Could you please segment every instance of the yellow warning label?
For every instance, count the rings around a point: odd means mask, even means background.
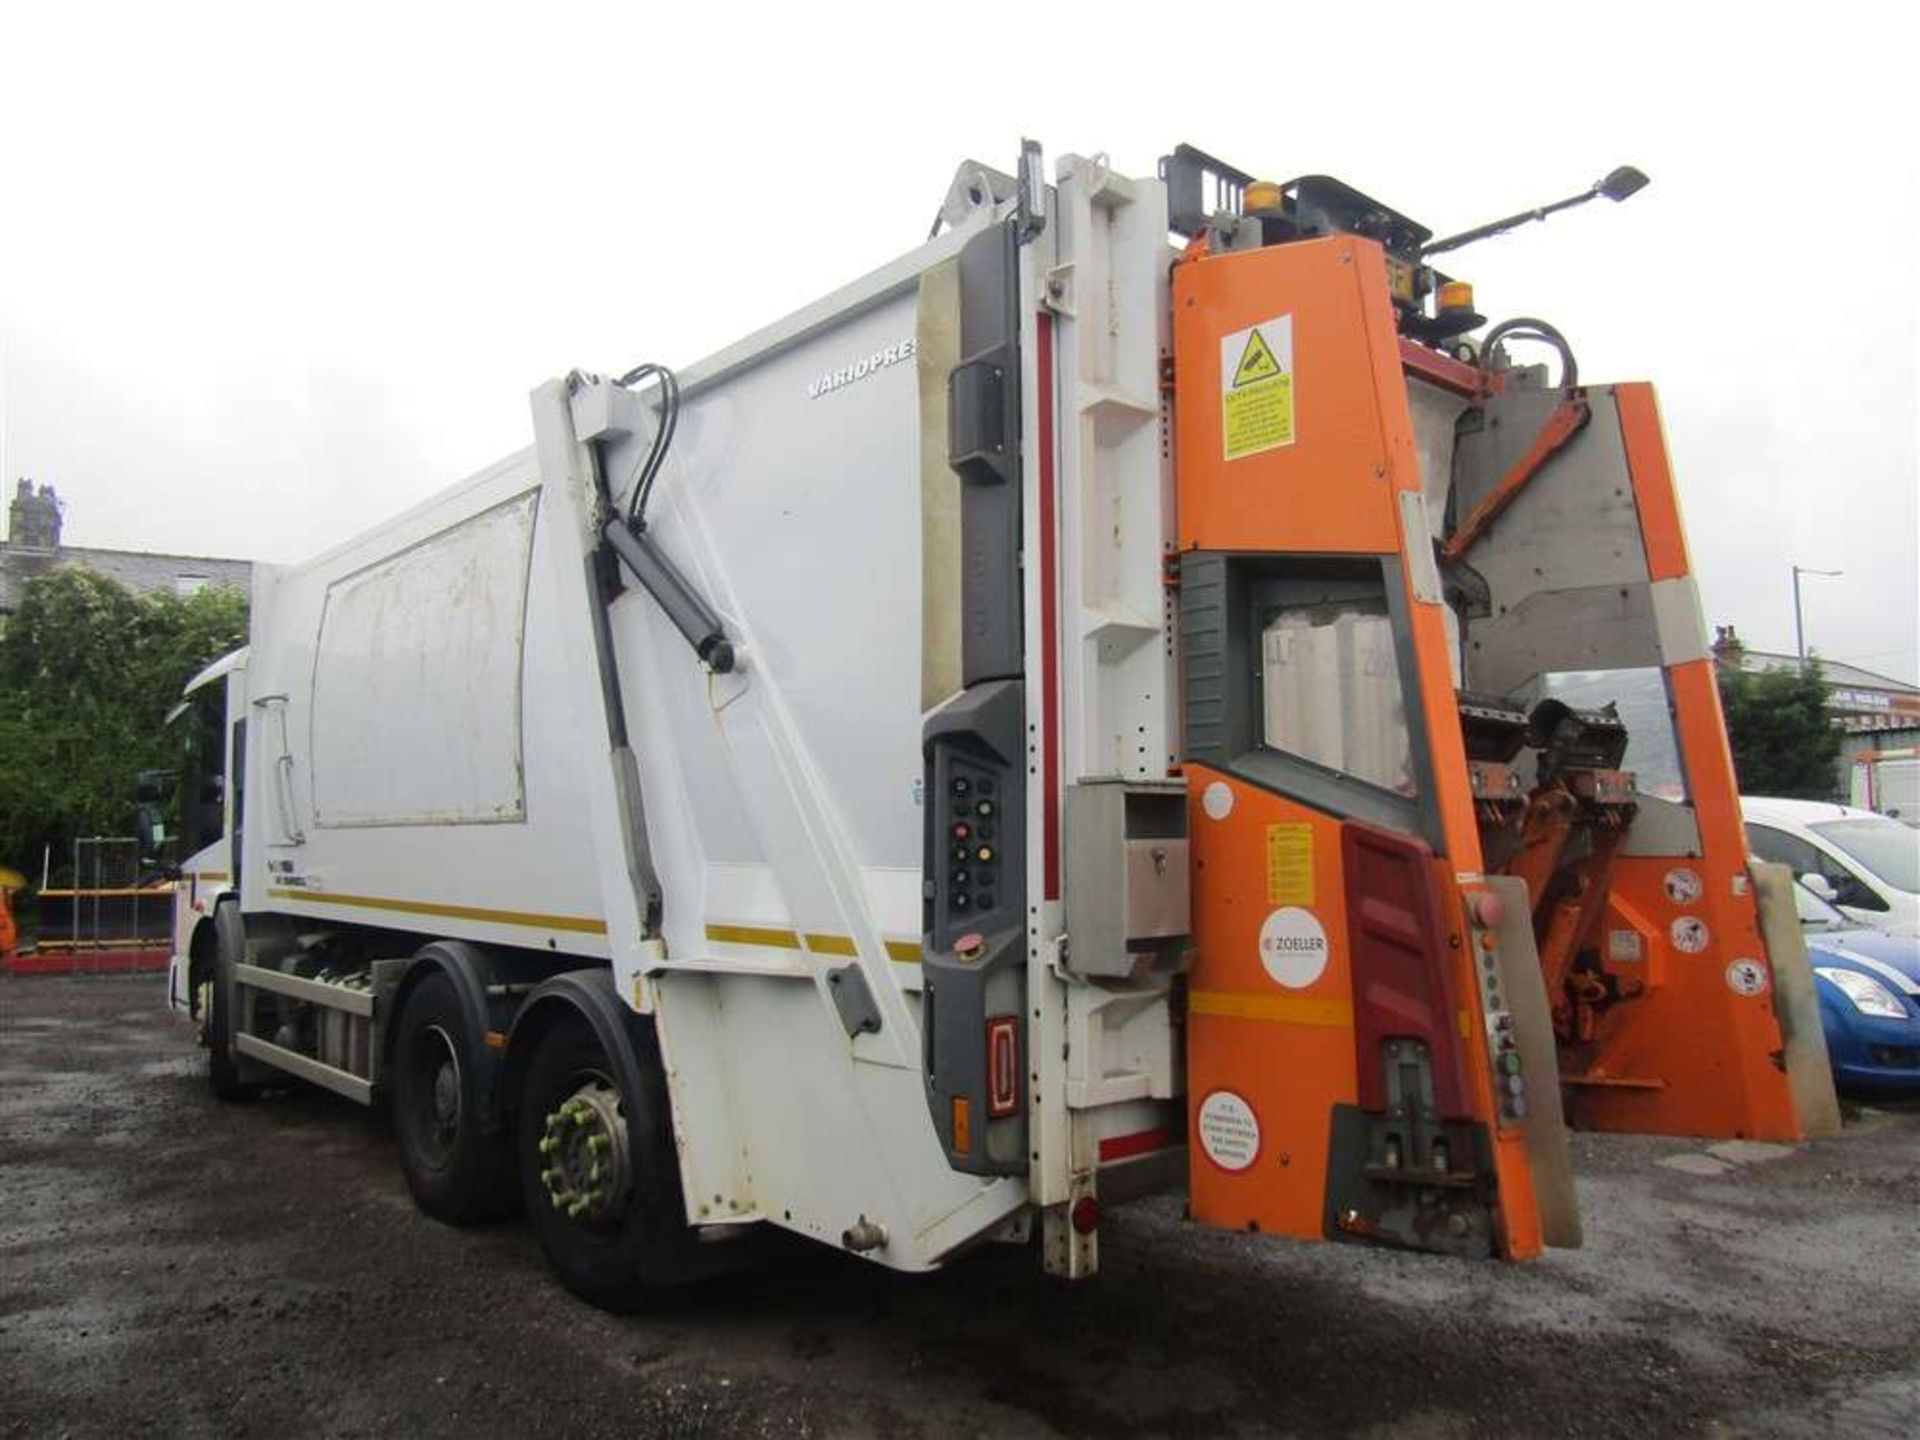
[[[1223,427],[1225,459],[1234,460],[1294,443],[1295,411],[1293,383],[1292,318],[1287,314],[1222,337]]]
[[[1315,899],[1315,875],[1312,826],[1306,824],[1278,824],[1266,826],[1268,902],[1273,905],[1311,907]]]
[[[1237,388],[1281,374],[1280,368],[1270,347],[1257,328],[1252,331],[1232,380],[1232,387]]]

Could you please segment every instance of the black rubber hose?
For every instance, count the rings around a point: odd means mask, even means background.
[[[1504,339],[1538,340],[1551,346],[1557,351],[1562,364],[1561,389],[1570,390],[1578,385],[1578,366],[1570,344],[1560,330],[1547,322],[1531,317],[1515,317],[1498,324],[1488,331],[1482,343],[1482,356],[1490,356],[1495,345]]]
[[[649,450],[630,491],[627,518],[632,524],[644,528],[645,508],[675,433],[680,405],[680,393],[677,378],[666,366],[645,362],[621,376],[616,383],[626,389],[650,377],[658,381],[661,397],[661,418]]]

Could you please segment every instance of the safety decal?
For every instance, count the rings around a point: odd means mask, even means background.
[[[1202,794],[1202,808],[1209,818],[1217,821],[1225,819],[1234,809],[1234,796],[1230,787],[1223,781],[1214,781],[1207,785]]]
[[[1295,437],[1295,401],[1293,383],[1293,328],[1291,315],[1284,315],[1223,336],[1221,346],[1224,454],[1229,461],[1291,445]]]
[[[1663,883],[1666,895],[1673,904],[1683,906],[1697,903],[1703,892],[1703,883],[1698,872],[1687,867],[1676,867],[1666,872]]]
[[[1208,1159],[1220,1168],[1230,1172],[1244,1171],[1253,1165],[1259,1153],[1261,1137],[1259,1123],[1253,1109],[1243,1097],[1229,1090],[1216,1090],[1207,1095],[1198,1108],[1196,1128],[1202,1149]]]
[[[1755,959],[1736,959],[1727,968],[1726,977],[1729,988],[1739,995],[1751,997],[1762,993],[1768,988],[1768,975],[1765,967]]]
[[[1266,827],[1267,888],[1269,904],[1279,906],[1311,906],[1315,899],[1315,874],[1312,827],[1307,824],[1274,824]]]
[[[1262,964],[1271,979],[1283,987],[1297,989],[1311,985],[1321,977],[1329,961],[1329,944],[1324,928],[1312,912],[1300,907],[1285,907],[1273,911],[1262,925],[1259,938],[1259,947]]]
[[[1622,962],[1638,962],[1644,959],[1644,949],[1641,934],[1636,930],[1629,928],[1616,928],[1609,931],[1609,959]]]
[[[1674,920],[1670,927],[1670,939],[1674,948],[1681,953],[1694,954],[1704,952],[1710,941],[1710,931],[1705,922],[1694,916],[1683,916]]]

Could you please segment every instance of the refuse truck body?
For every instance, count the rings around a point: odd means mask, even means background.
[[[1094,1272],[1104,1204],[1180,1187],[1200,1224],[1518,1260],[1578,1239],[1565,1125],[1796,1139],[1786,1021],[1739,824],[1728,754],[1658,414],[1648,386],[1585,384],[1553,327],[1485,332],[1468,294],[1420,258],[1426,230],[1325,176],[1265,186],[1184,146],[1146,178],[1027,147],[1014,175],[962,165],[928,243],[697,365],[556,378],[532,392],[532,446],[304,565],[257,570],[248,650],[197,679],[189,710],[223,804],[183,869],[172,1000],[194,1017],[223,1096],[293,1077],[390,1110],[409,1187],[426,1211],[456,1223],[523,1206],[555,1270],[580,1295],[615,1308],[747,1260],[775,1226],[905,1271],[936,1268],[984,1241],[1038,1238],[1049,1271]],[[1557,375],[1507,353],[1543,333],[1564,355]]]

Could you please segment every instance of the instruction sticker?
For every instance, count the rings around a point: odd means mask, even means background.
[[[1672,922],[1669,933],[1671,943],[1676,950],[1685,954],[1696,954],[1706,951],[1711,938],[1709,929],[1705,922],[1694,916],[1682,916]]]
[[[1198,1108],[1196,1129],[1203,1150],[1208,1159],[1221,1169],[1231,1172],[1244,1171],[1254,1164],[1260,1149],[1260,1127],[1254,1111],[1244,1098],[1230,1090],[1215,1090],[1206,1096]]]
[[[1726,977],[1729,988],[1738,995],[1750,997],[1763,993],[1768,988],[1768,976],[1765,967],[1755,960],[1743,958],[1735,960],[1727,969]]]
[[[1663,884],[1666,895],[1673,904],[1681,906],[1694,904],[1701,898],[1704,888],[1699,872],[1685,867],[1674,867],[1665,873]]]
[[[1291,445],[1295,437],[1295,401],[1293,383],[1293,327],[1291,315],[1284,315],[1223,336],[1221,343],[1224,455],[1229,461]]]
[[[1267,891],[1269,904],[1279,906],[1312,906],[1315,898],[1315,878],[1312,827],[1306,824],[1274,824],[1266,827]]]

